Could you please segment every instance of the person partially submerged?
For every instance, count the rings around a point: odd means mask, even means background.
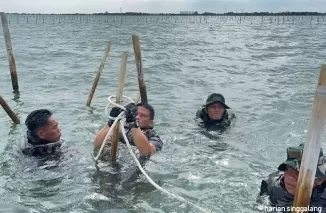
[[[236,117],[234,113],[227,111],[231,108],[229,106],[225,104],[225,99],[223,95],[218,93],[212,93],[207,97],[206,102],[201,108],[197,110],[196,114],[196,118],[199,126],[207,128],[223,128],[228,127],[231,125],[231,121]]]
[[[268,205],[272,206],[283,207],[291,207],[293,203],[297,187],[300,167],[304,148],[304,144],[301,144],[297,147],[287,147],[287,158],[285,162],[281,163],[278,167],[278,171],[271,173],[266,180],[261,181],[261,187],[259,195],[256,199],[260,202],[263,202],[267,197]],[[310,203],[310,207],[315,207],[322,208],[324,213],[326,210],[326,190],[325,192],[326,184],[326,155],[325,157],[321,148],[319,155],[313,188]]]
[[[146,103],[140,103],[136,105],[133,102],[125,106],[126,110],[126,118],[125,129],[127,138],[131,145],[135,146],[138,150],[141,158],[144,159],[150,157],[153,153],[162,150],[163,143],[156,131],[153,129],[154,125],[154,117],[155,113],[154,109],[150,104]],[[108,123],[99,131],[95,138],[93,143],[95,148],[100,148],[106,135],[113,124],[114,120],[109,119]],[[123,111],[118,107],[113,107],[110,112],[110,116],[115,118]],[[122,143],[126,143],[123,137],[121,131],[119,138]],[[109,137],[107,143],[110,144],[110,139]]]
[[[42,156],[55,153],[57,151],[62,147],[63,143],[61,139],[61,130],[58,125],[58,122],[51,111],[46,109],[39,109],[31,112],[27,117],[24,124],[27,126],[26,138],[22,146],[22,153],[27,155],[38,156]]]

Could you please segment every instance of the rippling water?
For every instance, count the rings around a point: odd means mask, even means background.
[[[155,127],[165,142],[162,152],[155,154],[147,164],[146,172],[162,187],[214,212],[257,212],[255,200],[261,181],[285,159],[285,146],[298,144],[304,142],[305,130],[310,116],[314,93],[321,65],[325,60],[325,21],[320,20],[320,24],[299,21],[282,23],[266,21],[262,24],[260,18],[240,22],[236,19],[225,21],[223,17],[203,19],[153,18],[148,19],[133,17],[122,21],[94,17],[90,19],[54,19],[47,16],[43,24],[40,18],[37,24],[31,15],[28,24],[25,17],[10,16],[10,28],[20,87],[20,94],[13,94],[3,36],[1,31],[0,71],[1,94],[21,119],[22,124],[14,125],[1,108],[0,111],[0,197],[0,212],[197,212],[197,210],[162,193],[151,186],[144,177],[136,172],[134,164],[126,149],[121,149],[121,157],[118,165],[110,166],[103,161],[97,166],[93,160],[92,141],[106,120],[104,111],[108,95],[115,94],[122,51],[129,52],[125,95],[136,98],[137,82],[131,35],[136,34],[140,36],[148,98],[156,110]],[[54,111],[62,129],[63,139],[67,141],[67,151],[61,158],[41,162],[21,156],[18,152],[19,144],[23,139],[26,129],[23,123],[28,113],[37,108],[48,108]],[[219,92],[225,95],[227,103],[238,116],[234,126],[222,134],[204,131],[198,128],[193,120],[197,109],[211,92]],[[106,44],[110,38],[113,44],[91,106],[86,108],[85,103]]]

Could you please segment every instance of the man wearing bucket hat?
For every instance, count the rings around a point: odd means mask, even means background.
[[[259,198],[267,198],[270,204],[274,206],[291,206],[294,200],[294,197],[296,190],[300,167],[301,161],[303,154],[304,144],[301,144],[297,147],[287,147],[287,157],[286,161],[279,165],[278,171],[273,173],[268,176],[267,180],[262,180]],[[310,207],[323,207],[324,211],[326,211],[326,158],[323,154],[322,148],[320,151],[313,188],[311,199]]]
[[[207,97],[206,102],[196,113],[196,117],[200,126],[207,128],[214,127],[221,127],[221,128],[230,126],[231,122],[231,120],[235,117],[234,113],[233,113],[227,110],[231,108],[225,104],[225,99],[223,95],[221,94],[216,93],[212,93]]]

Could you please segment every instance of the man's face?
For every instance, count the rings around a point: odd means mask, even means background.
[[[137,122],[138,120],[139,126],[140,128],[144,128],[153,127],[153,120],[150,119],[150,111],[145,108],[146,107],[138,106],[138,107],[136,118]]]
[[[284,182],[286,190],[292,195],[295,195],[297,185],[299,174],[299,172],[293,168],[287,167],[287,168],[284,172]],[[315,179],[313,187],[320,185],[324,182],[325,182],[326,178],[322,178],[324,179]]]
[[[284,182],[286,190],[290,193],[289,194],[293,195],[295,194],[298,178],[299,172],[296,170],[288,167],[284,172]]]
[[[50,142],[55,142],[60,140],[61,134],[61,130],[58,126],[58,122],[53,115],[48,119],[48,120],[45,126],[41,127],[37,132],[38,135],[40,139],[42,139],[46,140]]]
[[[223,117],[225,110],[224,106],[220,103],[218,102],[214,102],[216,103],[213,103],[207,106],[207,111],[208,115],[211,120],[219,120]]]

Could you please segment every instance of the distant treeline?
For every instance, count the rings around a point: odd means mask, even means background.
[[[237,13],[232,12],[224,13],[213,13],[207,12],[201,13],[195,12],[191,14],[175,13],[150,13],[134,12],[116,13],[112,13],[106,12],[104,13],[94,13],[90,14],[82,13],[64,13],[58,14],[50,13],[52,14],[31,13],[11,13],[9,14],[30,15],[106,15],[110,16],[124,15],[128,16],[132,15],[133,16],[206,16],[258,16],[325,16],[326,14],[326,13],[312,12],[281,12],[277,13],[263,12],[255,12],[247,13],[249,12]]]

